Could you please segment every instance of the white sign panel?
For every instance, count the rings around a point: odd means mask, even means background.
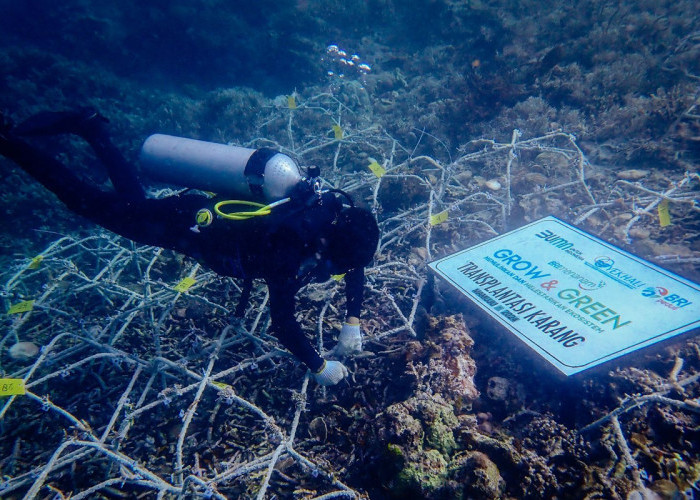
[[[700,286],[663,269],[590,235],[554,217],[548,217],[460,252],[430,263],[431,267],[562,372],[571,375],[609,360],[700,326]]]

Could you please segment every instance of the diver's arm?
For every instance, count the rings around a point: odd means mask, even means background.
[[[334,350],[335,354],[341,356],[348,356],[362,351],[362,336],[359,319],[362,302],[362,298],[364,285],[364,268],[350,270],[345,276],[346,288],[347,306],[346,319],[341,329],[338,339],[338,343]]]
[[[364,268],[349,270],[345,276],[345,287],[347,304],[346,311],[346,321],[351,324],[358,324],[363,301],[364,281]]]
[[[324,361],[308,340],[295,318],[295,301],[296,285],[286,280],[279,280],[271,279],[267,280],[270,296],[270,308],[273,332],[283,345],[310,369],[314,373],[322,368]]]

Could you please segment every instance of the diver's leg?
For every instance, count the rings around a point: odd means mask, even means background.
[[[12,130],[15,135],[22,136],[45,136],[65,134],[74,134],[83,137],[90,135],[96,124],[103,122],[108,122],[108,120],[97,112],[94,108],[88,107],[84,107],[76,110],[68,111],[45,111],[34,114],[22,122],[16,125]]]
[[[98,132],[90,136],[84,137],[91,146],[102,163],[106,166],[111,182],[117,191],[128,198],[136,200],[145,198],[145,194],[143,188],[137,178],[135,166],[128,162],[114,145],[111,141],[104,124],[98,124]]]
[[[64,165],[49,155],[31,146],[7,130],[0,127],[0,154],[13,161],[58,197],[72,211],[115,233],[140,243],[172,249],[195,257],[199,256],[203,238],[189,229],[193,225],[195,212],[207,203],[208,199],[203,196],[175,196],[163,199],[147,199],[133,200],[113,191],[104,191],[81,180]]]
[[[82,215],[86,215],[85,210],[93,205],[96,199],[106,194],[102,191],[78,178],[72,171],[51,156],[31,146],[15,136],[9,130],[2,130],[0,134],[0,154],[13,161],[48,189],[56,194],[58,198],[72,210]]]
[[[110,179],[115,189],[122,195],[132,200],[144,199],[145,195],[142,187],[138,181],[135,168],[132,164],[126,161],[121,153],[111,142],[106,125],[109,121],[93,108],[83,108],[76,111],[48,112],[41,112],[29,118],[13,129],[14,134],[24,136],[53,135],[69,133],[80,136],[90,144],[99,160],[106,166]]]

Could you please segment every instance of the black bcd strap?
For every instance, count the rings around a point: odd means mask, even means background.
[[[246,164],[244,174],[247,180],[249,188],[254,197],[261,199],[263,196],[263,190],[265,166],[270,159],[279,152],[271,148],[260,148],[253,152]]]

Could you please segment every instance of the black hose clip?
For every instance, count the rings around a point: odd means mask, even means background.
[[[321,203],[322,199],[322,181],[320,178],[320,167],[314,165],[307,167],[307,176],[306,180],[310,187],[310,188],[316,196],[318,202]]]

